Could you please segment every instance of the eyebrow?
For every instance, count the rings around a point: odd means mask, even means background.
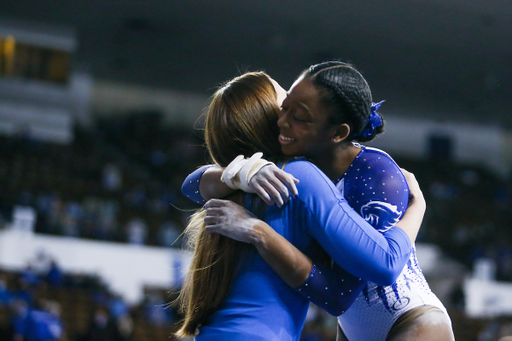
[[[302,107],[311,115],[313,115],[311,111],[307,105],[301,102],[297,101],[296,103]]]
[[[307,105],[302,102],[298,101],[296,101],[297,104],[303,108],[312,116],[313,116],[313,113],[312,112]],[[287,93],[287,97],[288,97],[290,93],[288,90]]]

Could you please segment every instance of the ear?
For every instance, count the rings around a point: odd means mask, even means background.
[[[334,128],[333,141],[335,143],[339,143],[345,140],[350,134],[351,130],[349,125],[345,123],[339,125]]]

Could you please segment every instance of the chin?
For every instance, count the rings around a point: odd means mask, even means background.
[[[283,155],[288,156],[295,156],[300,155],[297,152],[292,149],[288,148],[281,148]]]

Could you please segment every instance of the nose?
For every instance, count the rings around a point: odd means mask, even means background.
[[[288,126],[287,117],[286,112],[285,111],[281,109],[279,113],[279,115],[277,123],[278,127],[282,128],[283,127]]]

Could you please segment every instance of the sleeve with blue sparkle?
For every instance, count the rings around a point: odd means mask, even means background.
[[[337,184],[337,187],[342,191],[343,195],[349,203],[365,220],[379,231],[384,232],[388,230],[400,220],[404,213],[408,205],[409,193],[407,183],[403,174],[398,166],[388,154],[376,148],[363,147],[363,149],[353,162],[347,171]]]

